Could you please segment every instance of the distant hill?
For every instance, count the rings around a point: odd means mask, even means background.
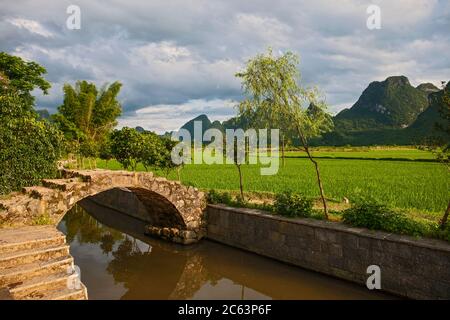
[[[311,141],[311,145],[353,145],[357,146],[366,145],[405,145],[418,143],[431,135],[435,135],[435,123],[441,120],[439,110],[442,106],[442,99],[443,91],[430,83],[423,83],[414,88],[406,76],[392,76],[383,81],[372,82],[363,92],[356,103],[351,108],[343,110],[333,118],[334,130],[325,134],[321,138],[316,138]],[[221,130],[241,128],[245,129],[249,127],[249,120],[244,117],[233,117],[221,123],[217,121],[211,122],[207,116],[203,114],[185,123],[182,127],[188,130],[193,135],[194,127],[194,121],[202,121],[202,134],[209,128],[217,128]],[[314,112],[311,105],[307,112]],[[450,84],[447,84],[446,90],[450,90]]]
[[[430,93],[428,97],[429,102],[429,106],[424,112],[420,114],[415,122],[406,130],[409,136],[418,138],[417,139],[432,135],[441,135],[441,133],[436,130],[436,124],[439,123],[443,126],[446,125],[443,120],[439,111],[443,106],[442,101],[444,90],[438,90]],[[446,86],[445,90],[450,91],[450,81]]]
[[[426,94],[435,93],[433,92],[438,92],[440,89],[436,87],[436,86],[431,83],[425,83],[418,85],[416,88],[426,93]]]
[[[352,131],[356,130],[405,128],[412,124],[416,119],[418,115],[428,107],[427,94],[423,89],[414,88],[405,76],[392,76],[381,82],[377,81],[371,83],[363,92],[356,103],[349,109],[342,110],[335,118],[335,125],[337,130]]]
[[[205,131],[212,127],[212,124],[210,120],[205,114],[202,114],[185,123],[181,128],[181,129],[185,129],[189,131],[190,132],[192,141],[194,141],[194,123],[197,121],[201,122],[202,132],[201,131],[202,138]],[[201,136],[200,139],[198,140],[201,140]]]

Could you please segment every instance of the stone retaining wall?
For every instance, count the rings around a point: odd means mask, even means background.
[[[417,299],[450,299],[450,243],[431,239],[420,239],[364,229],[350,227],[340,223],[306,219],[291,219],[271,215],[258,210],[225,207],[220,205],[208,205],[207,210],[207,237],[218,242],[240,248],[301,267],[365,285],[368,277],[367,269],[368,265],[378,265],[381,270],[381,290],[405,297]]]

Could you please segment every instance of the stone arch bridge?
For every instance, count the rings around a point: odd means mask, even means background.
[[[42,181],[42,186],[24,187],[22,192],[14,193],[0,200],[0,225],[8,226],[32,225],[43,221],[42,219],[50,219],[55,226],[71,208],[80,200],[116,188],[125,188],[133,193],[141,201],[147,212],[137,217],[147,223],[146,230],[148,234],[179,243],[187,244],[195,242],[201,239],[205,233],[205,224],[204,211],[206,204],[204,193],[192,187],[187,187],[176,181],[171,181],[164,178],[156,177],[150,172],[138,172],[99,170],[85,170],[81,171],[62,169],[61,173],[62,179],[46,179]]]

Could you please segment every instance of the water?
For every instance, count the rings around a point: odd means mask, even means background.
[[[377,292],[373,292],[363,287],[306,270],[214,242],[206,240],[190,246],[185,246],[169,243],[143,235],[143,224],[139,221],[110,209],[99,206],[88,200],[84,200],[67,213],[58,228],[66,234],[71,253],[81,270],[81,279],[88,289],[89,299],[389,299],[393,297]]]

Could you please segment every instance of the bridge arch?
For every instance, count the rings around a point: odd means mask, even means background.
[[[204,193],[192,187],[187,187],[176,181],[171,181],[164,178],[156,177],[150,172],[138,172],[99,170],[85,170],[81,171],[62,169],[62,179],[42,180],[43,186],[28,187],[24,188],[22,193],[13,194],[9,199],[0,200],[0,222],[16,225],[31,224],[41,216],[47,216],[56,224],[62,219],[66,212],[70,210],[77,202],[85,198],[105,193],[109,190],[120,188],[131,191],[147,209],[147,213],[137,217],[147,223],[146,232],[151,235],[156,236],[172,241],[186,244],[195,242],[202,238],[205,232],[204,209],[206,205]]]

